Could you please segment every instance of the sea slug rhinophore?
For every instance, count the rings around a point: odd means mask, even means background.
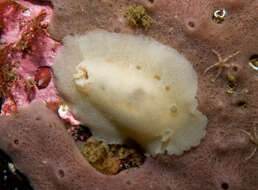
[[[197,76],[190,62],[181,54],[171,47],[162,44],[148,37],[123,34],[111,33],[101,30],[95,30],[87,33],[81,36],[67,36],[64,40],[64,46],[58,54],[53,68],[57,87],[61,95],[74,114],[81,122],[89,127],[96,138],[111,143],[122,143],[129,138],[135,141],[148,153],[154,155],[158,153],[180,154],[194,146],[198,145],[201,139],[205,134],[205,127],[207,123],[207,119],[202,113],[197,110],[198,103],[195,97],[197,92]]]

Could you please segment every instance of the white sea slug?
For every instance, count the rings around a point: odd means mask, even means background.
[[[146,152],[153,155],[167,151],[168,154],[180,154],[194,146],[197,146],[200,142],[201,138],[205,136],[205,127],[207,123],[207,119],[202,113],[197,110],[198,103],[195,97],[197,92],[197,76],[192,66],[186,58],[171,47],[162,44],[148,37],[123,34],[111,33],[101,30],[97,30],[89,32],[82,36],[67,36],[64,40],[64,46],[58,54],[53,68],[56,79],[56,84],[60,94],[71,109],[74,114],[81,122],[89,127],[96,138],[111,143],[122,143],[129,139],[136,141]]]

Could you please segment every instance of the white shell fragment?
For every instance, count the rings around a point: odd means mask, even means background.
[[[192,66],[185,57],[172,48],[147,37],[123,34],[111,33],[100,30],[88,32],[86,35],[73,37],[69,36],[64,39],[64,45],[57,57],[56,62],[53,67],[56,79],[56,84],[61,96],[63,97],[75,116],[84,124],[88,126],[92,131],[96,138],[103,140],[109,143],[121,143],[128,139],[132,139],[142,146],[146,152],[153,155],[159,153],[180,154],[194,146],[198,145],[201,139],[205,134],[205,127],[207,123],[207,119],[202,113],[197,110],[197,101],[195,98],[197,90],[197,76]]]

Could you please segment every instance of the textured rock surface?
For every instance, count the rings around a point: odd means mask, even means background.
[[[244,160],[254,148],[246,135],[239,131],[240,128],[249,131],[258,124],[258,112],[257,108],[258,96],[258,75],[248,64],[249,58],[254,54],[258,54],[258,0],[193,0],[189,1],[169,0],[144,1],[92,0],[53,0],[54,10],[54,17],[50,29],[54,37],[60,40],[67,34],[80,34],[92,29],[101,28],[110,31],[129,33],[144,33],[163,43],[178,49],[192,62],[199,78],[198,98],[200,102],[200,109],[208,118],[207,134],[200,146],[180,156],[169,156],[163,155],[147,159],[142,167],[125,171],[115,176],[105,176],[97,172],[85,161],[76,148],[73,141],[66,133],[61,122],[52,112],[37,104],[31,105],[29,109],[7,118],[1,118],[0,138],[0,145],[12,158],[16,164],[30,179],[36,190],[54,189],[59,190],[111,190],[135,189],[182,190],[205,189],[218,190],[223,189],[246,190],[256,190],[258,186],[258,157],[256,152],[253,158],[246,162]],[[217,50],[223,58],[239,50],[240,54],[229,60],[239,68],[231,71],[237,79],[238,86],[232,96],[225,93],[227,82],[225,73],[219,76],[215,83],[210,83],[210,77],[216,75],[215,69],[204,75],[204,70],[209,66],[217,62],[217,57],[212,53],[212,49]],[[123,16],[125,8],[135,3],[145,5],[148,9],[148,13],[154,20],[154,25],[147,31],[129,28]],[[222,24],[217,24],[211,20],[214,11],[219,8],[225,8],[229,13]],[[243,109],[237,106],[240,100],[247,102],[247,108]],[[19,141],[18,145],[14,143],[15,139]],[[37,120],[38,115],[41,119]]]

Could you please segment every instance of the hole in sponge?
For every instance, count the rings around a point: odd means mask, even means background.
[[[229,184],[224,182],[221,184],[221,188],[224,190],[230,189],[229,188]]]
[[[236,101],[235,105],[238,107],[242,109],[246,109],[247,107],[247,102],[244,100],[239,100],[237,101]]]
[[[235,72],[239,71],[239,67],[238,66],[234,66],[233,65],[232,70]]]
[[[61,169],[59,169],[57,173],[59,177],[63,178],[65,175],[64,171]]]
[[[15,139],[14,142],[14,144],[18,145],[19,144],[19,140],[17,139]]]
[[[127,181],[126,182],[127,185],[131,185],[131,181],[129,180]]]
[[[40,121],[41,119],[41,117],[36,117],[35,119],[36,121]]]
[[[189,21],[188,24],[189,27],[193,29],[194,27],[195,29],[195,23],[193,21]]]
[[[246,105],[247,104],[244,100],[240,100],[237,102],[237,106],[241,107],[242,106]]]

